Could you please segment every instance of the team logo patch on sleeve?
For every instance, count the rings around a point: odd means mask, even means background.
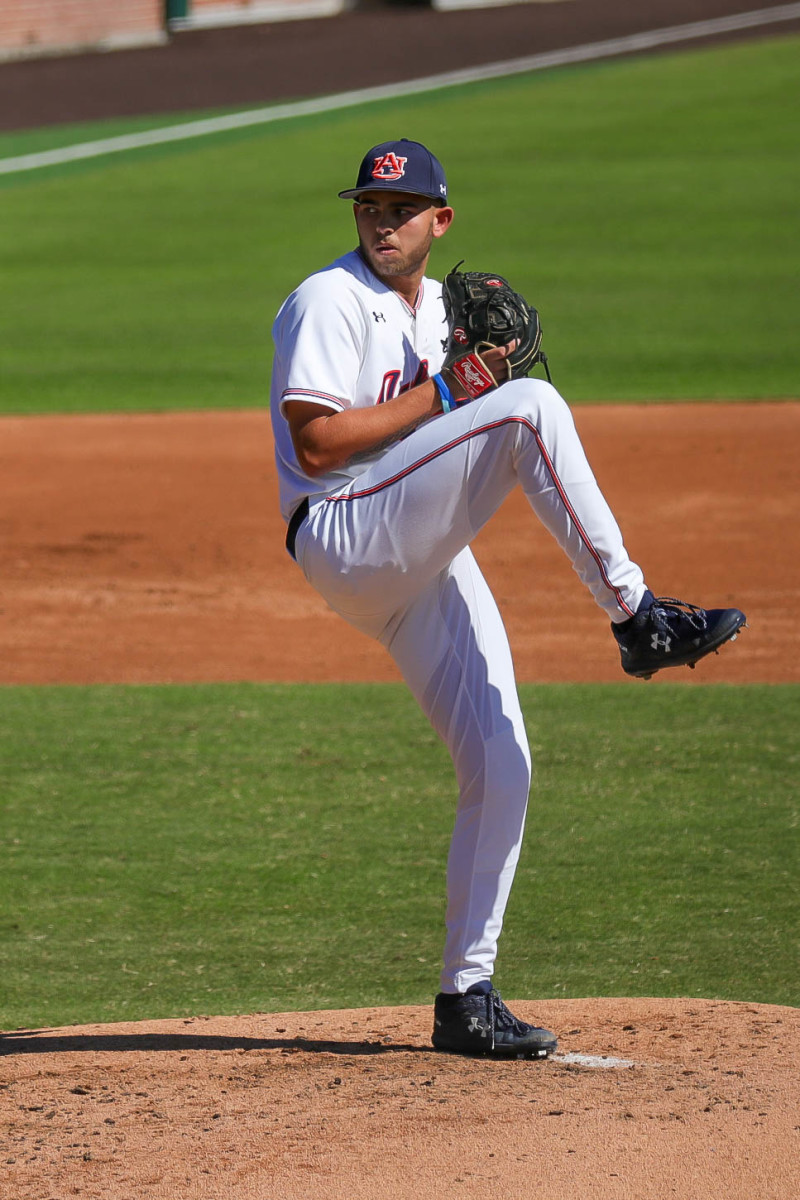
[[[405,173],[406,158],[390,152],[374,159],[375,164],[371,173],[373,178],[390,181],[402,178]]]

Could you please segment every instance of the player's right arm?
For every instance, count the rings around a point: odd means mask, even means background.
[[[311,478],[323,475],[381,452],[442,412],[439,394],[431,379],[385,403],[371,408],[351,408],[338,411],[304,400],[292,400],[284,404],[283,410],[289,425],[296,456],[301,470]]]
[[[441,398],[432,378],[382,404],[366,408],[349,408],[339,411],[305,400],[289,400],[283,406],[299,466],[306,475],[315,478],[381,452],[432,418],[443,414]],[[511,348],[505,347],[483,353],[482,358],[499,382],[507,378],[500,364]]]

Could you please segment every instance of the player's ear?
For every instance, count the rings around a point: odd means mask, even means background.
[[[432,233],[434,237],[440,237],[444,235],[452,222],[454,215],[453,209],[447,206],[442,206],[435,209],[434,221]]]

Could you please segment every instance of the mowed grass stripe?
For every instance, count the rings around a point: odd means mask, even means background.
[[[184,687],[12,688],[1,691],[2,835],[0,842],[0,1023],[5,1027],[183,1015],[427,1002],[436,988],[443,935],[445,862],[455,803],[453,772],[446,753],[401,685],[249,685]],[[529,826],[502,942],[497,981],[510,996],[664,995],[713,997],[797,1005],[798,755],[799,688],[635,683],[618,685],[525,687],[521,691],[536,767]]]
[[[0,413],[161,410],[263,406],[271,358],[269,330],[277,306],[304,275],[353,245],[352,216],[335,193],[350,182],[364,149],[394,131],[428,142],[446,162],[458,219],[436,249],[430,271],[441,276],[457,260],[506,274],[539,307],[555,382],[569,400],[790,398],[797,394],[795,342],[798,323],[796,199],[800,187],[796,113],[800,39],[787,38],[490,83],[245,132],[211,143],[154,148],[142,155],[30,177],[3,192],[3,259],[7,298],[0,362]],[[497,128],[496,111],[515,112],[517,120]]]

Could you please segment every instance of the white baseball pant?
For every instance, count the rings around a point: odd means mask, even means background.
[[[619,529],[588,464],[569,409],[557,391],[543,380],[515,380],[439,419],[432,420],[392,448],[342,491],[311,497],[310,512],[296,539],[297,560],[310,583],[347,622],[385,644],[421,707],[450,750],[460,793],[447,866],[447,930],[440,990],[456,993],[492,976],[505,909],[520,851],[530,784],[530,758],[506,632],[493,597],[468,546],[516,484],[521,486],[535,514],[561,545],[582,581],[611,620],[622,621],[635,612],[646,588],[640,568],[627,556]]]

